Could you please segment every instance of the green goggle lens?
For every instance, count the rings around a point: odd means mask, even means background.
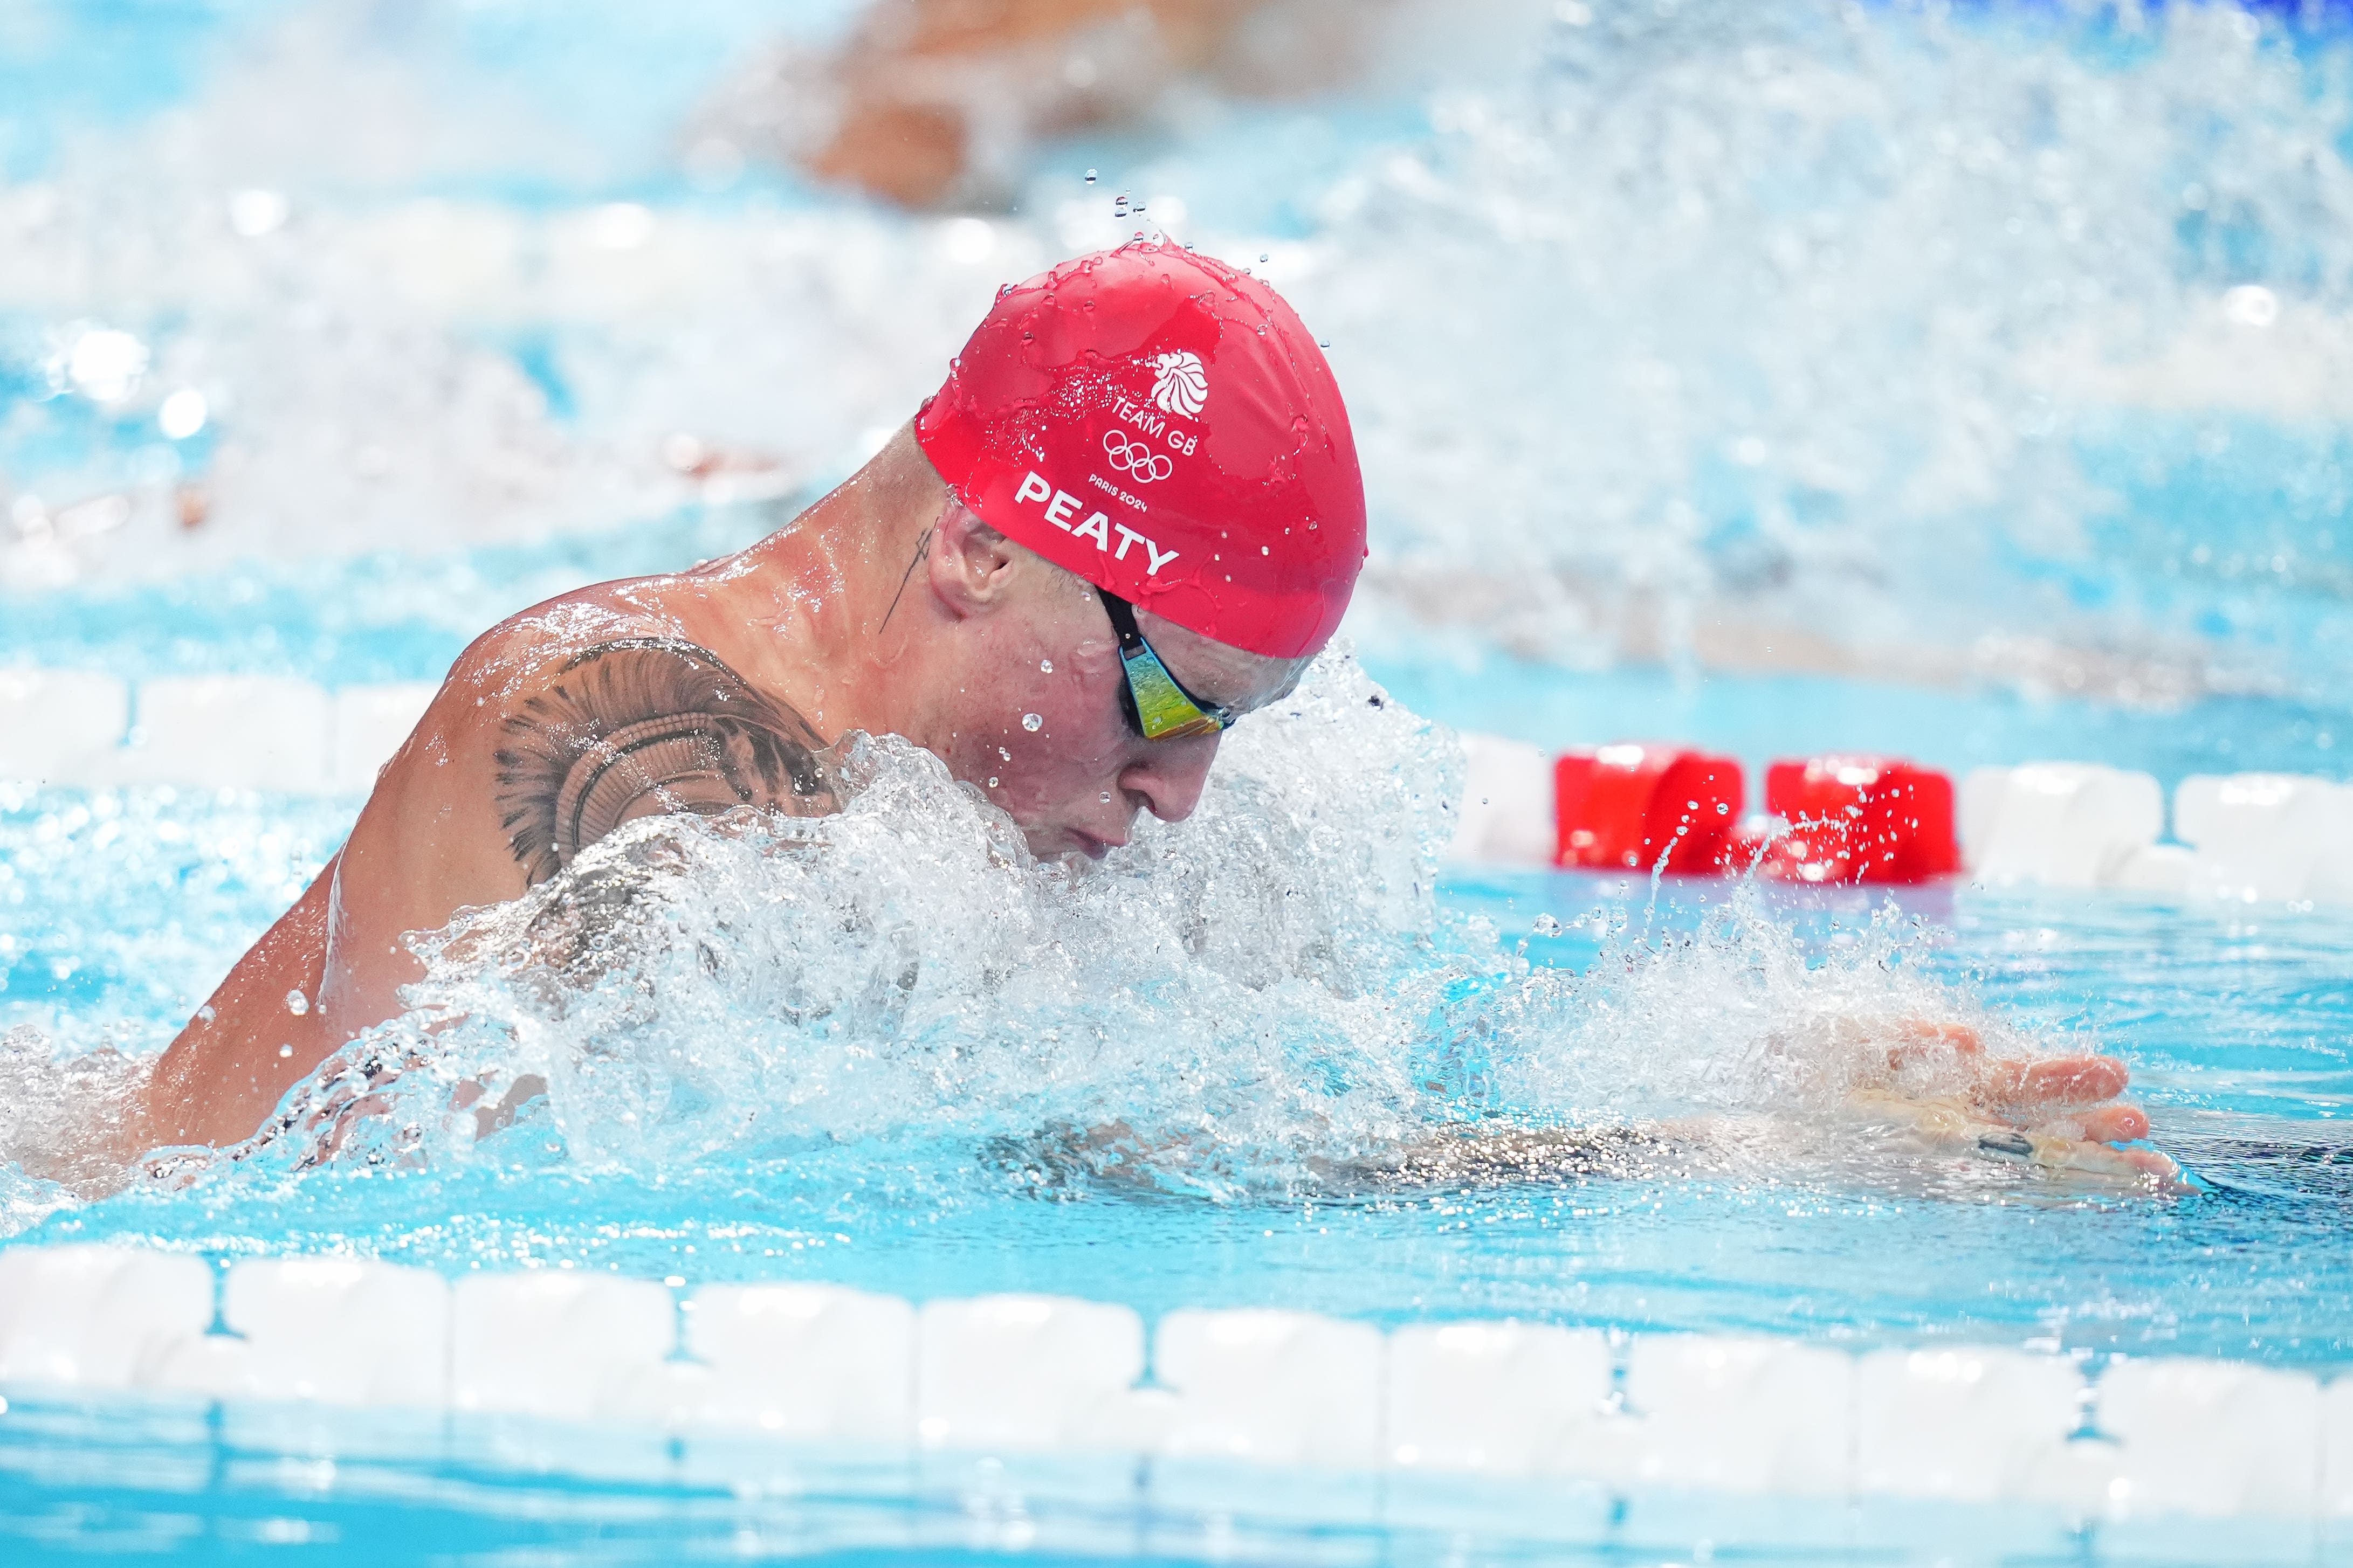
[[[1125,681],[1123,707],[1137,733],[1149,742],[1217,733],[1230,726],[1235,717],[1228,709],[1199,701],[1176,680],[1141,634],[1131,605],[1118,595],[1098,589],[1119,640]]]

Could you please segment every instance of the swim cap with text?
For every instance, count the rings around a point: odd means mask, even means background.
[[[971,510],[1003,533],[1085,579],[1201,635],[1261,655],[1289,658],[1319,651],[1338,626],[1366,552],[1364,494],[1347,416],[1329,365],[1292,309],[1258,279],[1170,244],[1140,242],[1071,261],[1003,292],[916,420],[916,437],[940,475]]]

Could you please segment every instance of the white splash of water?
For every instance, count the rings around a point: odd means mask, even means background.
[[[2353,407],[2353,192],[2346,45],[2302,44],[2238,6],[1849,5],[1827,0],[1577,6],[1542,47],[1462,73],[1425,138],[1366,150],[1301,241],[1188,232],[1208,250],[1266,268],[1335,350],[1367,468],[1382,573],[1366,604],[1465,628],[1472,639],[1583,662],[1691,653],[1707,614],[1855,645],[1943,644],[1940,679],[2052,631],[2185,666],[2166,690],[2199,688],[2211,605],[2264,633],[2296,584],[2343,585],[2352,496],[2334,434]],[[444,114],[417,62],[356,50],[349,8],[296,24],[168,120],[80,136],[52,183],[0,190],[0,291],[36,304],[0,353],[36,365],[90,326],[137,332],[154,362],[122,414],[150,436],[71,464],[74,393],[28,405],[10,480],[28,521],[0,546],[0,576],[26,583],[219,565],[245,554],[446,546],[616,525],[719,487],[806,483],[913,411],[998,283],[1125,231],[1060,228],[1040,186],[1033,217],[994,220],[986,260],[959,245],[970,224],[821,208],[556,207],[410,195],[484,174],[445,161],[491,145],[565,166],[548,127],[522,134],[511,92]],[[345,92],[331,67],[360,73],[383,149],[410,149],[413,168],[298,146],[277,174],[287,208],[241,228],[232,195],[260,177],[252,108]],[[2115,437],[2147,467],[2200,462],[2222,502],[2105,533],[2115,479],[2085,466],[2084,437]],[[1222,188],[1271,183],[1312,206],[1328,177],[1260,164],[1176,143],[1166,173],[1205,212]],[[2198,458],[2241,417],[2288,433],[2278,462]],[[173,388],[205,398],[209,455],[152,436]],[[1787,657],[1794,639],[1716,624],[1722,658]],[[67,519],[60,506],[113,487],[138,504]],[[2306,652],[2339,661],[2324,626]]]
[[[1753,883],[1712,907],[1692,930],[1662,931],[1621,916],[1595,963],[1579,975],[1540,970],[1484,1003],[1479,1019],[1490,1036],[1513,1047],[1495,1053],[1491,1096],[1501,1105],[1542,1107],[1552,1115],[1601,1121],[1762,1112],[1804,1116],[1830,1110],[1858,1087],[1896,1087],[1917,1095],[1956,1094],[1968,1087],[1949,1049],[1922,1049],[1891,1079],[1886,1047],[1910,1024],[1966,1023],[1999,1058],[2032,1060],[2049,1047],[1907,961],[1935,933],[1889,904],[1855,927],[1836,931],[1826,951],[1796,936],[1788,911],[1775,912]]]
[[[811,820],[648,820],[609,837],[560,878],[510,905],[469,914],[424,947],[430,975],[409,994],[415,1013],[344,1052],[343,1066],[399,1059],[428,1064],[365,1140],[374,1155],[405,1137],[434,1142],[432,1099],[471,1079],[501,1090],[525,1075],[546,1080],[547,1115],[574,1158],[647,1163],[881,1136],[1029,1134],[1046,1124],[1127,1125],[1145,1142],[1282,1149],[1334,1137],[1392,1137],[1412,1113],[1417,1091],[1406,1070],[1420,1019],[1388,992],[1400,954],[1435,931],[1436,851],[1451,829],[1451,742],[1388,700],[1342,657],[1290,702],[1239,729],[1200,811],[1181,828],[1149,826],[1099,868],[1034,863],[1009,820],[903,741],[860,741],[843,766],[858,793],[839,815]],[[311,1107],[363,1086],[330,1073],[300,1100]],[[448,1122],[462,1144],[472,1121]]]
[[[2279,29],[2231,5],[2072,8],[1690,1],[1585,7],[1528,74],[1441,100],[1435,136],[1344,181],[1291,289],[1306,316],[1338,341],[1395,600],[1424,619],[1468,618],[1511,646],[1585,663],[1692,648],[1703,614],[1894,647],[2049,630],[2154,644],[2186,628],[2173,599],[2241,527],[2255,524],[2286,562],[2326,574],[2345,533],[2327,521],[2351,500],[2328,424],[2352,413],[2353,170],[2345,154],[2353,101],[2344,42],[2291,47]],[[2247,504],[2128,529],[2125,553],[2095,526],[2122,507],[2080,444],[2146,441],[2142,469],[2179,465],[2184,416],[2222,442],[2233,419],[2261,420],[2312,438],[2279,454],[2304,504],[2282,515],[2275,467],[2208,481]],[[2055,588],[2078,574],[2115,596],[2096,616]]]
[[[1872,1019],[1975,1016],[1967,1000],[1904,966],[1911,929],[1888,918],[1825,962],[1748,895],[1686,938],[1621,930],[1587,976],[1529,967],[1480,921],[1440,917],[1434,878],[1460,783],[1451,740],[1388,700],[1345,655],[1331,655],[1286,704],[1237,729],[1193,820],[1148,829],[1097,868],[1033,862],[1009,820],[905,742],[857,740],[842,768],[857,794],[829,818],[646,819],[609,836],[560,877],[510,904],[469,913],[421,946],[429,975],[408,994],[411,1014],[357,1040],[290,1094],[269,1133],[225,1160],[198,1155],[172,1167],[277,1171],[325,1162],[480,1159],[478,1106],[544,1086],[525,1133],[577,1163],[645,1172],[868,1145],[885,1167],[953,1149],[1060,1140],[1170,1187],[1217,1195],[1293,1185],[1333,1165],[1374,1164],[1466,1118],[1599,1127],[1723,1110],[1802,1115],[1832,1108],[1873,1058]]]

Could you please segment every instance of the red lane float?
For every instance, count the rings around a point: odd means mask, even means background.
[[[1554,767],[1556,865],[1564,868],[1650,871],[1665,856],[1665,871],[1674,874],[1719,874],[1731,868],[1730,853],[1746,792],[1738,761],[1663,743],[1627,743],[1575,752],[1558,757]]]
[[[1744,847],[1752,850],[1757,876],[1806,883],[1915,884],[1954,873],[1961,868],[1955,831],[1954,786],[1947,775],[1896,758],[1836,755],[1772,763],[1767,778],[1767,810],[1788,824],[1788,830],[1761,843],[1762,836],[1743,835]]]
[[[1743,772],[1735,759],[1669,743],[1643,742],[1605,746],[1562,754],[1553,763],[1555,864],[1566,868],[1646,872],[1661,865],[1669,875],[1743,874],[1806,884],[1915,884],[1958,871],[1954,785],[1947,775],[1904,760],[1864,755],[1837,755],[1777,762],[1768,769],[1765,805],[1773,818],[1740,822],[1745,797]]]

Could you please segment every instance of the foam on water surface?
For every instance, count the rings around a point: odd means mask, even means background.
[[[1306,1117],[1278,1085],[1324,1077],[1325,1092],[1299,1088],[1326,1115],[1377,1123],[1403,1106],[1402,1051],[1414,1025],[1380,990],[1399,945],[1432,932],[1436,854],[1448,808],[1444,742],[1345,665],[1262,726],[1191,826],[1147,832],[1097,869],[1033,862],[1008,821],[904,742],[854,740],[840,766],[859,793],[841,814],[804,821],[649,822],[612,835],[557,880],[425,942],[431,974],[410,993],[414,1020],[364,1039],[348,1054],[429,1057],[441,1083],[538,1075],[550,1083],[547,1115],[574,1158],[637,1166],[878,1138],[1029,1134],[1058,1118],[1085,1128],[1127,1121],[1145,1144],[1207,1131],[1209,1143],[1283,1145]],[[1216,1189],[1218,1160],[1194,1178]]]
[[[1097,868],[1032,861],[1009,821],[905,742],[852,737],[838,766],[856,794],[841,813],[812,819],[648,819],[614,833],[551,882],[416,941],[428,976],[406,993],[409,1015],[361,1037],[292,1093],[269,1131],[245,1150],[167,1160],[174,1179],[357,1162],[394,1165],[471,1161],[483,1122],[460,1101],[544,1099],[485,1149],[559,1147],[566,1163],[649,1176],[684,1164],[795,1161],[848,1145],[879,1167],[994,1153],[998,1162],[1215,1197],[1347,1186],[1448,1128],[1470,1121],[1608,1129],[1710,1112],[1823,1116],[1885,1073],[1883,1029],[1896,1019],[1978,1016],[1974,1003],[1903,963],[1914,929],[1883,911],[1848,947],[1811,952],[1746,891],[1683,931],[1620,915],[1586,975],[1531,966],[1476,919],[1440,918],[1436,866],[1460,790],[1453,742],[1388,699],[1344,655],[1329,656],[1299,694],[1237,732],[1199,813],[1183,826],[1151,826]],[[2000,1054],[2033,1056],[2037,1043],[1988,1021]],[[1928,1068],[1914,1094],[1961,1091]]]
[[[2309,1227],[2329,1167],[2297,1158],[2282,1115],[2327,1116],[2347,1092],[2326,996],[2257,1030],[2225,995],[2193,1026],[2166,970],[2126,956],[2147,923],[2205,952],[2181,916],[2116,902],[2065,917],[2027,900],[1931,892],[1899,909],[1858,893],[1805,896],[1571,877],[1438,880],[1454,764],[1451,742],[1335,656],[1291,702],[1235,730],[1200,813],[1079,874],[1030,861],[1005,821],[902,744],[865,742],[847,763],[864,787],[834,818],[634,824],[553,883],[424,942],[433,966],[407,1019],[373,1033],[289,1097],[291,1124],[265,1142],[92,1205],[12,1175],[10,1222],[36,1237],[137,1237],[242,1255],[351,1250],[459,1270],[533,1263],[708,1280],[809,1277],[925,1297],[959,1289],[1050,1289],[1158,1308],[1273,1300],[1395,1321],[1467,1310],[1720,1331],[1800,1325],[1865,1337],[1923,1332],[2326,1360],[2339,1345],[2328,1303],[2353,1289]],[[2160,1139],[2230,1183],[2189,1200],[2051,1180],[1857,1116],[1846,1095],[1883,1074],[1887,1026],[1911,1016],[1975,1022],[1998,1051],[2030,1056],[2105,1040],[2155,1066]],[[49,908],[94,876],[101,909],[248,835],[247,884],[195,892],[188,916],[218,924],[199,945],[224,964],[301,880],[302,825],[239,804],[127,793],[26,797],[7,821],[13,843],[55,846],[12,860],[28,908]],[[135,1057],[159,1047],[183,1016],[137,961],[185,938],[129,922],[122,966],[57,1019],[72,1062],[110,1038]],[[2327,963],[2325,919],[2253,938],[2217,922],[2215,960],[2292,991]],[[9,1066],[16,1135],[71,1110],[43,1039],[18,1035]],[[488,1139],[452,1091],[480,1081],[497,1097],[530,1077],[547,1091]],[[2268,1238],[2260,1268],[2199,1252],[2200,1239],[2252,1223]],[[1924,1058],[1902,1087],[1949,1094],[1954,1063]],[[1462,1157],[1464,1123],[1504,1140],[1503,1157]],[[2060,1235],[2078,1256],[2023,1270]],[[27,952],[19,998],[49,960]]]
[[[1361,434],[1379,556],[1360,634],[1410,649],[1899,673],[2171,705],[2211,691],[2284,691],[2339,710],[2346,549],[2348,288],[2346,44],[2228,5],[2076,7],[1694,4],[1514,8],[1473,70],[1431,19],[1393,21],[1388,66],[1316,136],[1304,111],[1231,105],[1174,116],[1153,156],[1082,187],[1074,170],[1131,150],[1043,147],[1014,213],[934,220],[846,210],[787,182],[713,194],[649,172],[680,154],[571,124],[614,40],[567,56],[564,89],[534,100],[485,90],[548,17],[527,8],[493,27],[438,8],[394,38],[349,5],[255,12],[227,29],[222,72],[172,108],[62,142],[0,195],[9,420],[0,445],[17,525],[0,568],[18,590],[229,567],[249,555],[445,548],[625,525],[701,493],[788,490],[834,474],[911,412],[1000,281],[1133,232],[1105,193],[1129,191],[1188,238],[1269,274],[1332,346]],[[260,148],[246,105],[311,101],[325,83],[416,131],[400,148]],[[632,92],[697,125],[693,73],[749,45],[749,16],[730,10],[629,54]],[[427,114],[410,77],[447,82],[450,101]]]

